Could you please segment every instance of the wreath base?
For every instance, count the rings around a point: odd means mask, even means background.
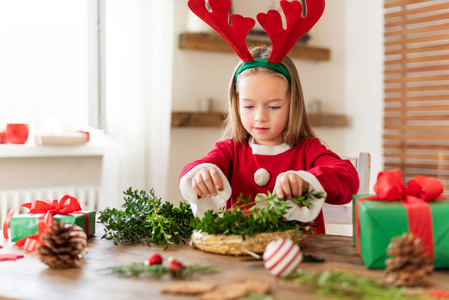
[[[280,238],[287,239],[291,239],[296,244],[302,242],[306,235],[303,232],[294,230],[289,230],[281,232],[261,233],[249,236],[248,234],[244,240],[241,235],[218,235],[205,233],[201,231],[194,230],[190,240],[190,245],[206,252],[231,255],[248,255],[248,252],[257,253],[263,253],[267,245],[272,241]]]

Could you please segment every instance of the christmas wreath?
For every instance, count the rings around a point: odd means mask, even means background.
[[[267,245],[272,241],[279,238],[290,239],[299,244],[305,237],[305,232],[310,232],[313,227],[310,223],[304,223],[297,221],[289,221],[283,220],[283,216],[287,213],[290,203],[286,200],[277,198],[276,194],[271,194],[269,191],[267,197],[257,197],[252,205],[251,198],[244,199],[240,195],[235,206],[230,210],[221,210],[215,213],[211,211],[206,212],[203,218],[196,217],[191,220],[191,227],[195,229],[192,234],[190,244],[203,251],[224,254],[240,255],[256,253],[262,253]],[[322,194],[306,194],[299,198],[291,199],[291,202],[297,205],[310,207],[313,197],[318,198],[323,198]]]

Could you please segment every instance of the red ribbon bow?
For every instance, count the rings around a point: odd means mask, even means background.
[[[40,213],[45,213],[49,212],[52,214],[67,214],[79,211],[81,210],[81,206],[76,198],[68,195],[65,195],[58,203],[58,200],[54,200],[50,201],[50,200],[45,201],[39,200],[35,200],[30,203],[27,203],[20,205],[29,209],[30,209],[29,213],[39,214]],[[69,203],[64,203],[69,199]]]
[[[377,180],[374,189],[377,195],[376,200],[381,200],[394,201],[403,200],[415,202],[416,201],[420,202],[424,201],[427,202],[432,201],[440,197],[444,190],[444,187],[442,183],[439,179],[433,177],[417,176],[413,178],[408,182],[407,187],[402,183],[402,173],[398,168],[393,170],[385,171],[378,174]]]
[[[438,198],[447,198],[442,195],[444,187],[440,180],[433,177],[417,176],[411,179],[406,186],[402,183],[402,172],[398,169],[393,170],[385,171],[379,173],[374,188],[376,196],[367,197],[358,199],[356,203],[356,232],[357,250],[360,255],[360,241],[359,243],[360,228],[358,219],[359,203],[366,200],[389,201],[400,201],[406,207],[409,228],[409,232],[420,238],[426,249],[425,253],[427,253],[433,258],[433,229],[431,211],[430,207],[427,202],[433,201]]]
[[[66,195],[59,200],[49,200],[45,201],[39,200],[34,200],[30,203],[25,203],[12,208],[8,213],[5,219],[3,227],[3,234],[5,239],[8,239],[8,229],[10,224],[10,220],[19,207],[25,207],[29,209],[29,213],[38,214],[45,214],[39,218],[38,229],[38,234],[33,236],[22,239],[16,242],[17,246],[21,247],[23,246],[25,250],[34,251],[37,245],[40,241],[40,236],[44,233],[46,228],[54,224],[53,217],[54,214],[59,214],[82,213],[80,204],[76,198],[68,195]],[[87,214],[84,213],[85,217],[85,229],[87,235],[88,233],[88,219]]]

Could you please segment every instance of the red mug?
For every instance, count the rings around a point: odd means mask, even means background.
[[[6,124],[6,139],[9,143],[16,144],[23,144],[27,141],[29,133],[29,124],[19,123],[8,123],[10,124]]]
[[[1,130],[0,133],[0,144],[7,144],[6,135],[6,130]]]

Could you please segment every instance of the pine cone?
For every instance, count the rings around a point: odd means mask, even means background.
[[[385,261],[386,265],[386,283],[391,285],[413,287],[430,285],[431,277],[433,270],[433,263],[430,256],[427,254],[423,254],[425,250],[420,239],[413,235],[404,233],[401,237],[397,237],[393,238],[387,250],[387,254],[394,257]]]
[[[56,221],[54,226],[50,226],[42,236],[41,239],[43,243],[38,245],[37,250],[39,259],[51,268],[69,268],[78,266],[82,258],[82,254],[86,251],[87,237],[82,228],[76,225],[66,224]]]

